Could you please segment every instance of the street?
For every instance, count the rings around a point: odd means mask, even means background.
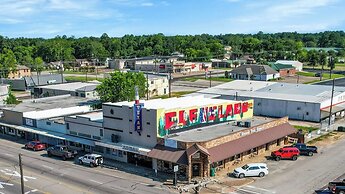
[[[278,162],[270,160],[267,160],[268,167],[270,172],[265,178],[254,178],[255,182],[239,188],[235,193],[260,194],[291,194],[314,193],[319,190],[323,190],[328,183],[333,180],[344,174],[345,170],[345,154],[344,149],[345,143],[345,139],[340,139],[339,141],[331,145],[325,147],[321,147],[318,154],[316,154],[312,157],[303,156],[299,157],[297,161],[283,160]]]
[[[66,194],[89,193],[170,193],[160,182],[152,181],[152,179],[147,178],[115,170],[100,168],[91,168],[72,163],[74,161],[63,161],[58,158],[48,158],[45,151],[35,152],[28,150],[22,149],[20,144],[1,139],[0,142],[1,149],[0,156],[0,194],[15,194],[20,193],[20,179],[18,161],[18,154],[22,153],[24,177],[24,183],[26,187],[25,191],[31,193],[62,193]]]

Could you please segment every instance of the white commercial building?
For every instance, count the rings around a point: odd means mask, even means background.
[[[241,100],[254,99],[254,115],[260,116],[279,117],[289,116],[290,119],[319,122],[328,118],[331,102],[332,86],[313,85],[284,83],[241,80],[236,80],[234,81],[199,91],[189,95],[191,96],[204,95],[219,99],[234,99]],[[345,87],[335,87],[334,92],[332,112],[334,114],[333,119],[335,116],[344,117],[345,101]]]

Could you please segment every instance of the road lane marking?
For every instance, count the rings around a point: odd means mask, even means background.
[[[47,168],[51,170],[55,169],[51,167],[43,164],[42,167],[43,167]]]
[[[13,184],[4,182],[0,182],[0,189],[3,189],[5,187],[3,185],[9,186],[13,186]]]
[[[4,155],[11,157],[14,157],[14,155],[8,153],[4,153]]]
[[[23,194],[26,194],[33,193],[39,191],[37,189],[33,189],[33,190],[28,191]]]
[[[244,187],[255,189],[260,190],[271,193],[277,193],[275,191],[271,191],[266,189],[261,188],[249,185],[248,185]]]
[[[103,183],[90,179],[90,181],[98,184],[103,184]]]
[[[237,190],[242,191],[249,193],[256,194],[261,194],[261,193],[253,191],[247,190],[242,188],[238,188]]]
[[[6,170],[0,170],[2,172],[7,175],[17,177],[21,177],[20,173],[16,172],[18,171],[13,171],[9,169],[4,169]],[[27,179],[31,179],[34,180],[37,178],[28,176],[23,176],[23,179],[25,182],[29,180]]]

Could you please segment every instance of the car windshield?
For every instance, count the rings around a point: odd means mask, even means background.
[[[241,167],[244,171],[245,170],[250,166],[247,165],[245,165]]]
[[[282,152],[283,152],[283,149],[280,149],[277,151]]]
[[[66,151],[68,151],[67,147],[61,147],[61,150]]]

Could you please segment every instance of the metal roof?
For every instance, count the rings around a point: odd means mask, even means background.
[[[323,102],[331,98],[331,94],[332,86],[301,84],[282,83],[276,82],[255,81],[247,80],[234,80],[234,81],[223,84],[210,88],[198,91],[192,94],[185,96],[210,95],[231,96],[233,99],[236,94],[238,96],[248,98],[250,99],[255,98],[260,98],[281,100],[298,101],[302,102],[319,103]],[[335,87],[334,90],[335,90],[334,95],[335,97],[345,92],[345,87]]]

